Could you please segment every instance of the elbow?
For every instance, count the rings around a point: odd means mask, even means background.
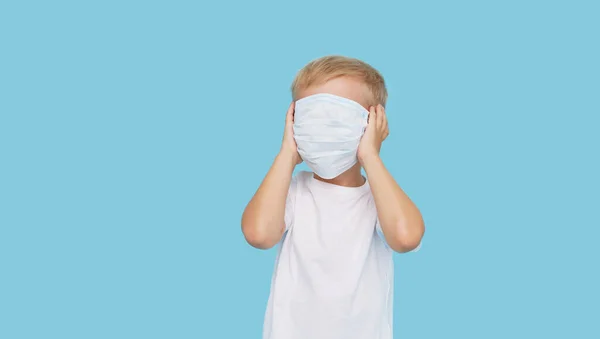
[[[410,239],[397,239],[394,241],[390,242],[390,246],[395,252],[402,253],[410,252],[418,248],[420,241],[421,240],[417,241]]]
[[[264,250],[269,249],[273,247],[278,243],[278,239],[265,230],[267,227],[259,227],[260,223],[250,222],[246,222],[242,221],[242,231],[246,241],[253,247]]]
[[[391,248],[395,251],[399,253],[404,253],[413,251],[418,248],[421,242],[425,229],[424,224],[421,219],[420,221],[409,228],[403,227],[399,227],[398,230],[404,230],[402,231],[395,232],[394,236],[388,241]]]
[[[251,246],[258,249],[262,249],[264,250],[272,248],[272,247],[276,244],[271,241],[269,241],[268,237],[261,233],[254,230],[250,230],[252,231],[247,231],[243,232],[246,240]]]

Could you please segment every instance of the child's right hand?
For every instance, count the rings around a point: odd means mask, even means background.
[[[294,137],[293,127],[294,121],[294,116],[295,104],[296,103],[292,102],[287,112],[283,139],[282,146],[280,152],[281,155],[288,156],[293,160],[295,164],[300,164],[302,161],[302,159],[298,152],[296,143]]]

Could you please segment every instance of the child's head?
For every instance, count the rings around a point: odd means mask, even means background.
[[[313,171],[317,177],[327,180],[341,180],[343,173],[347,179],[361,179],[360,166],[357,160],[357,152],[359,144],[368,122],[369,109],[380,104],[384,106],[387,99],[387,92],[383,78],[379,72],[366,63],[356,59],[340,56],[326,56],[311,62],[298,73],[292,85],[292,93],[295,104],[293,132],[300,156]]]
[[[318,93],[328,93],[343,97],[357,102],[367,109],[378,104],[385,106],[387,99],[387,92],[384,80],[382,76],[378,71],[368,64],[357,59],[341,56],[326,56],[313,61],[300,70],[293,82],[291,90],[294,101]]]

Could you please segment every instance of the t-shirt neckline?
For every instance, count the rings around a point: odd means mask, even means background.
[[[310,176],[310,181],[312,185],[326,189],[331,190],[339,191],[343,191],[349,193],[354,192],[361,193],[369,190],[369,185],[368,180],[365,176],[361,176],[366,180],[362,185],[357,187],[345,186],[338,185],[322,181],[314,177],[314,173],[309,172]]]

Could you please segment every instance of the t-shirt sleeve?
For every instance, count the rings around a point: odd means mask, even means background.
[[[285,231],[289,230],[293,224],[295,209],[296,195],[298,183],[297,185],[298,178],[294,176],[291,181],[288,192],[286,200],[284,220],[285,222]]]
[[[383,241],[387,243],[384,235],[378,218],[377,217],[376,226],[376,231]],[[419,251],[421,247],[421,243],[419,243],[419,245],[414,249],[408,252],[415,252]]]

